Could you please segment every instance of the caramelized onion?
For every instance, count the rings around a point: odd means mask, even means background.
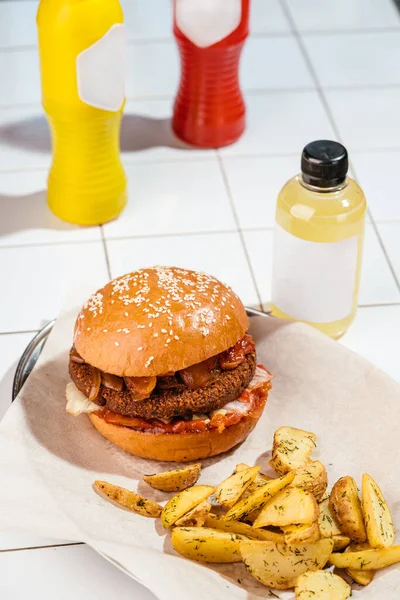
[[[73,346],[70,351],[70,360],[75,363],[79,364],[83,364],[85,362],[83,358],[80,356],[75,347],[76,346]]]
[[[133,400],[138,401],[144,400],[150,396],[156,385],[157,381],[157,377],[153,376],[149,377],[124,377],[124,380]]]
[[[102,372],[101,375],[102,384],[106,387],[110,389],[112,389],[119,392],[123,390],[124,383],[122,377],[117,376],[109,373]]]
[[[234,369],[242,363],[244,362],[246,355],[254,351],[255,345],[251,335],[246,333],[236,344],[224,352],[219,355],[219,361],[220,367],[224,370],[230,370]]]
[[[92,366],[90,366],[91,374],[91,387],[88,398],[90,401],[94,401],[98,396],[100,390],[101,384],[101,375],[100,371],[96,368]]]
[[[171,374],[173,375],[163,375],[158,377],[157,380],[157,384],[158,388],[163,389],[161,390],[171,389],[182,386],[182,384],[178,379],[175,374]]]
[[[191,389],[195,389],[200,387],[204,387],[213,381],[215,378],[214,370],[217,363],[218,357],[214,356],[200,363],[196,364],[184,369],[180,370],[179,373],[185,385]]]

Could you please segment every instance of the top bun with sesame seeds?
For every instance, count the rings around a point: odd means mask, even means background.
[[[228,349],[241,339],[247,331],[249,323],[243,304],[234,292],[215,278],[206,274],[174,267],[157,267],[138,270],[115,279],[96,292],[84,305],[76,320],[74,338],[75,348],[84,361],[104,372],[120,376],[137,377],[155,376],[175,372],[203,361]]]

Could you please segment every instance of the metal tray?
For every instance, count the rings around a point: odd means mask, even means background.
[[[49,335],[56,321],[52,320],[43,327],[35,336],[27,346],[20,359],[17,366],[13,382],[12,393],[12,402],[16,397],[36,364]],[[252,308],[245,308],[249,318],[256,316],[269,316],[268,314]]]

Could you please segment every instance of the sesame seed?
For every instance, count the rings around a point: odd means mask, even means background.
[[[143,349],[142,345],[141,347],[138,347],[138,351],[142,351]]]
[[[154,356],[150,356],[146,363],[145,364],[146,369],[154,359]]]
[[[108,329],[103,329],[104,334],[105,333],[108,332]]]
[[[129,314],[130,313],[126,312],[124,313],[127,318],[129,315]]]
[[[229,321],[230,319],[231,321],[231,317],[229,315],[225,315],[225,319]]]
[[[169,331],[169,335],[173,335],[173,331],[172,329]]]
[[[162,330],[161,328],[161,332],[167,334],[167,330],[163,328]]]
[[[118,342],[114,342],[115,346],[117,346],[118,348],[119,344]]]
[[[151,321],[148,326],[151,327],[153,326],[153,324]]]
[[[180,339],[179,336],[175,335],[174,338],[175,340],[179,340]]]
[[[155,333],[154,333],[153,337],[158,337],[159,334],[157,332]]]
[[[87,331],[90,331],[91,329],[91,327],[87,327]]]

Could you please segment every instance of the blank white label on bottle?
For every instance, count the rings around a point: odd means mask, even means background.
[[[124,101],[125,95],[125,33],[123,24],[114,24],[105,35],[77,56],[77,81],[79,98],[88,105],[105,110],[116,111],[120,109]]]
[[[175,17],[176,23],[180,31],[191,41],[198,47],[208,47],[222,40],[232,33],[240,25],[242,10],[242,0],[176,0],[175,9]]]
[[[354,236],[342,241],[325,243],[307,241],[292,235],[276,224],[274,235],[274,244],[272,286],[272,301],[277,308],[289,316],[299,320],[315,323],[324,323],[333,322],[346,317],[351,313],[354,293],[358,254],[358,235]]]

